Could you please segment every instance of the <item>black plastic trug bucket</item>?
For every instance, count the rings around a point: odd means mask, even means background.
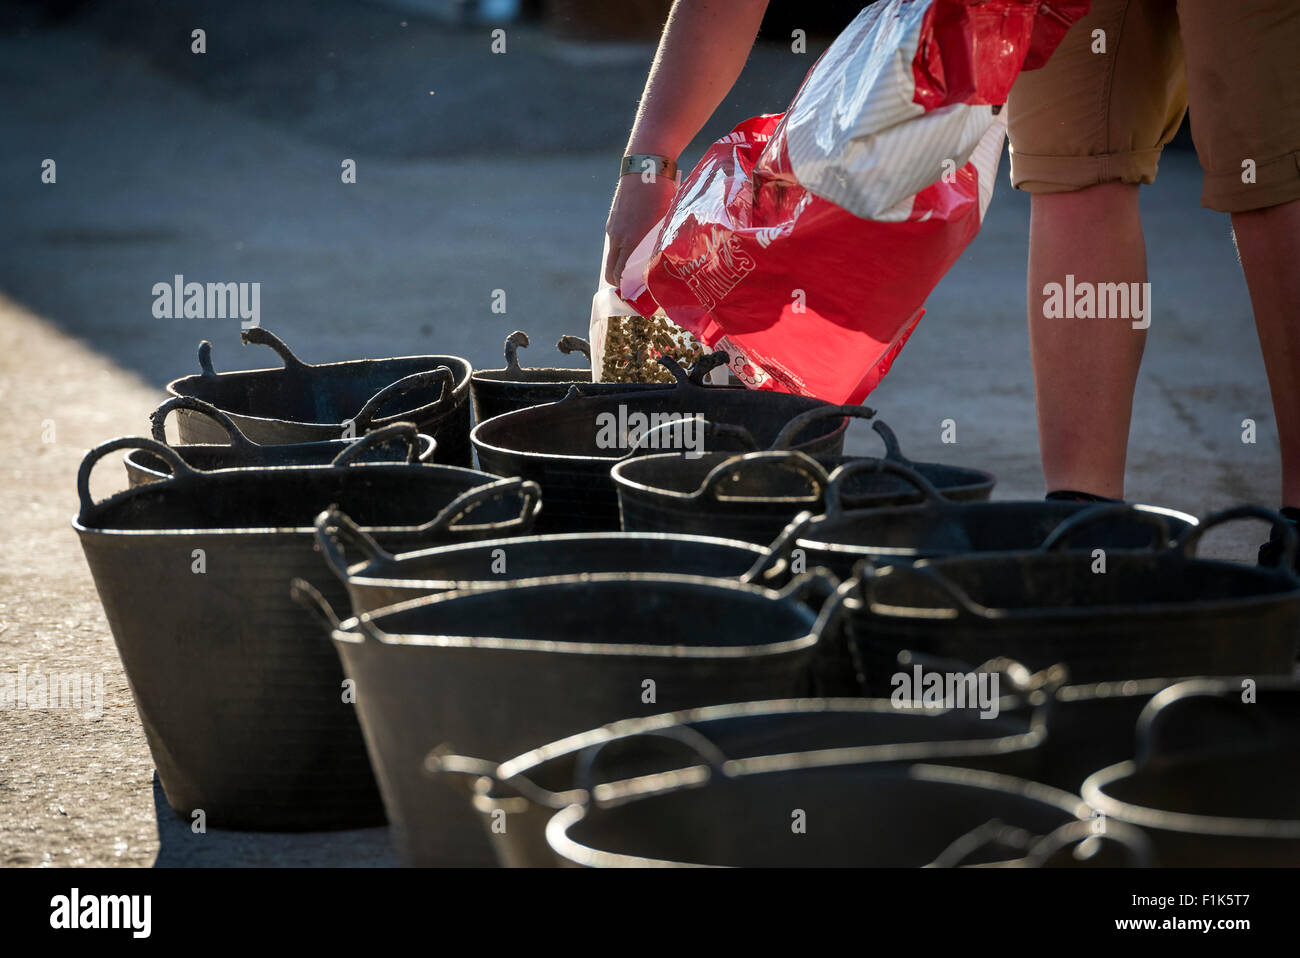
[[[869,559],[879,564],[910,564],[921,559],[977,553],[1037,549],[1062,522],[1092,507],[1090,503],[1039,500],[986,502],[949,500],[914,468],[886,459],[862,459],[846,463],[835,470],[827,480],[824,515],[815,517],[787,541],[789,548],[801,550],[807,567],[823,566],[846,578],[860,560]],[[1131,511],[1122,511],[1086,525],[1070,542],[1077,548],[1129,549],[1150,547],[1154,530],[1146,516],[1159,514],[1175,537],[1198,523],[1188,514],[1151,506],[1135,505]],[[913,485],[923,499],[920,503],[872,508],[847,508],[845,488],[864,475],[887,473]]]
[[[272,445],[262,445],[249,441],[227,415],[204,401],[190,397],[173,397],[162,404],[151,416],[153,439],[166,444],[165,419],[175,409],[189,409],[212,420],[224,429],[228,438],[227,445],[177,445],[171,447],[189,466],[200,471],[252,467],[330,465],[346,454],[356,454],[362,462],[429,462],[434,455],[436,444],[430,436],[418,434],[413,445],[406,434],[398,435],[390,442],[370,445],[359,453],[349,453],[356,441],[342,439]],[[134,449],[127,452],[124,458],[130,484],[134,486],[166,478],[171,474],[166,462],[142,449]]]
[[[440,462],[467,467],[472,463],[469,441],[471,365],[461,357],[432,355],[308,364],[298,359],[281,340],[262,327],[242,331],[242,342],[267,345],[283,357],[284,368],[215,373],[207,340],[200,344],[199,357],[202,373],[176,379],[166,387],[171,396],[197,396],[228,414],[248,439],[266,445],[352,438],[396,421],[411,422],[438,441]],[[224,431],[202,417],[184,410],[177,414],[181,444],[221,443],[226,439]]]
[[[1142,710],[1155,695],[1182,680],[1173,678],[1137,679],[1062,686],[1051,692],[1045,715],[1047,737],[1043,747],[1035,751],[1033,770],[1024,776],[1071,792],[1078,792],[1086,778],[1098,769],[1131,758],[1133,754],[1133,732]]]
[[[975,468],[932,462],[919,462],[908,459],[902,452],[897,436],[883,421],[875,420],[872,425],[885,447],[884,461],[909,468],[919,474],[938,490],[945,499],[956,501],[981,501],[989,499],[996,480],[992,474]],[[856,509],[904,504],[919,501],[917,491],[907,482],[887,472],[858,474],[844,487],[843,499],[846,506]],[[841,414],[858,418],[871,418],[870,411],[864,407],[842,406],[807,412],[803,418],[805,424],[823,416]],[[828,457],[818,455],[819,460],[828,472],[863,457],[857,455]],[[788,448],[790,434],[788,430],[775,444],[775,448]],[[791,428],[797,427],[799,422],[791,422]]]
[[[675,771],[689,777],[702,751],[717,755],[720,762],[799,753],[810,766],[869,762],[932,761],[1021,775],[1032,767],[1030,757],[1044,733],[1025,716],[980,717],[977,711],[896,707],[884,699],[812,698],[722,705],[617,722],[551,743],[494,767],[453,756],[434,757],[441,770],[461,771],[475,779],[474,805],[503,865],[510,867],[550,866],[557,863],[545,839],[545,825],[555,811],[589,800],[593,782],[614,793],[634,789],[638,778]]]
[[[1089,803],[1110,820],[1137,825],[1151,838],[1162,865],[1178,867],[1294,867],[1300,864],[1300,685],[1289,679],[1253,681],[1248,698],[1243,682],[1200,679],[1173,686],[1151,699],[1136,726],[1136,758],[1097,771],[1082,786]]]
[[[1034,674],[1015,660],[1001,658],[979,665],[918,655],[909,650],[899,655],[896,672],[907,673],[919,665],[924,671],[964,677],[969,673],[993,672],[998,675],[999,717],[1033,723],[1044,732],[1039,743],[1010,773],[1072,793],[1079,793],[1084,780],[1098,769],[1133,757],[1134,729],[1143,710],[1153,697],[1187,678],[1164,678],[1130,679],[1068,685],[1068,670],[1061,664]],[[1242,679],[1221,679],[1241,686]]]
[[[758,451],[741,454],[710,452],[694,460],[680,453],[633,457],[617,463],[611,471],[619,501],[621,526],[628,531],[700,534],[707,528],[718,534],[754,542],[770,542],[800,510],[820,511],[828,477],[819,461],[799,451]]]
[[[586,397],[579,386],[563,401],[521,410],[478,423],[471,436],[483,469],[535,480],[542,487],[547,506],[538,526],[540,532],[616,531],[620,528],[618,497],[609,468],[633,450],[634,432],[647,431],[675,417],[700,417],[710,423],[742,426],[760,443],[772,442],[795,415],[827,404],[808,397],[704,385],[703,376],[726,359],[724,354],[716,354],[695,365],[689,377],[678,364],[666,358],[659,360],[677,376],[676,386],[637,393]],[[842,450],[847,421],[841,417],[809,425],[791,438],[795,449],[810,454],[836,455]],[[645,419],[633,426],[634,415]],[[620,423],[630,427],[625,434]]]
[[[848,418],[872,419],[876,413],[866,406],[825,406],[809,409],[790,421],[767,449],[760,451],[758,442],[744,431],[716,426],[720,437],[732,438],[748,450],[739,453],[711,452],[699,457],[676,452],[630,457],[614,465],[610,473],[617,489],[622,527],[626,530],[715,534],[757,542],[769,542],[795,514],[805,509],[821,513],[831,471],[863,460],[812,448],[793,449],[793,440],[820,421]],[[913,463],[903,457],[893,431],[878,419],[871,424],[887,448],[883,462],[922,476],[928,486],[946,499],[986,500],[993,486],[993,476],[976,470],[934,463]],[[856,509],[875,508],[919,501],[918,487],[890,471],[855,470],[836,492],[845,505]]]
[[[809,574],[780,592],[728,580],[673,575],[601,574],[525,581],[494,589],[444,593],[403,603],[333,625],[333,636],[347,676],[356,682],[358,711],[400,852],[412,865],[493,864],[492,850],[458,780],[424,773],[425,757],[433,748],[488,761],[500,761],[573,732],[631,715],[702,706],[713,701],[777,698],[808,694],[815,688],[820,639],[839,606],[839,593],[824,602],[819,615],[804,600],[831,585],[823,576]]]
[[[529,346],[529,337],[522,331],[515,331],[507,339],[505,345],[506,367],[498,370],[476,370],[471,377],[471,388],[477,423],[516,410],[563,400],[572,386],[581,385],[584,395],[600,395],[662,389],[662,383],[631,383],[593,382],[590,365],[584,368],[521,367],[518,361],[517,349]],[[566,335],[557,342],[557,350],[566,355],[578,350],[590,361],[590,347],[585,339]]]
[[[844,618],[866,690],[886,693],[898,651],[908,650],[943,659],[977,663],[1005,655],[1036,671],[1064,662],[1073,682],[1085,683],[1178,675],[1290,674],[1300,633],[1300,580],[1289,568],[1298,535],[1279,514],[1257,507],[1239,507],[1215,514],[1159,551],[1115,550],[1105,553],[1103,574],[1093,550],[1061,548],[1080,528],[1125,513],[1155,526],[1162,541],[1170,536],[1163,517],[1119,505],[1097,505],[1065,521],[1037,550],[959,555],[876,569],[860,565],[859,592]],[[1195,557],[1195,546],[1205,532],[1238,517],[1266,519],[1285,531],[1288,555],[1285,566],[1269,569]]]
[[[566,862],[595,867],[630,867],[700,865],[754,867],[920,867],[940,862],[990,864],[1020,858],[1025,850],[994,839],[997,835],[1044,836],[1089,816],[1089,808],[1075,796],[1033,782],[978,770],[927,764],[865,763],[807,767],[797,753],[778,763],[762,759],[736,760],[710,767],[706,758],[704,776],[662,775],[643,780],[636,791],[606,805],[597,786],[595,803],[569,805],[548,822],[547,839],[554,852]],[[992,822],[1000,826],[988,842],[979,839]],[[805,829],[794,828],[796,810],[802,813]],[[968,856],[957,851],[968,844],[974,847]]]
[[[201,808],[213,828],[290,830],[350,827],[383,822],[382,810],[353,706],[344,700],[343,677],[336,655],[311,618],[290,599],[290,581],[298,575],[320,577],[336,600],[346,602],[346,591],[328,575],[314,544],[313,517],[332,502],[348,509],[386,547],[402,549],[527,531],[537,510],[537,487],[454,467],[357,463],[332,467],[291,467],[195,472],[170,448],[149,439],[117,439],[89,452],[78,476],[81,512],[73,522],[102,601],[168,801],[182,815]],[[166,462],[173,475],[93,503],[89,489],[90,471],[104,455],[123,448],[140,448]],[[396,431],[415,432],[407,423],[377,431],[354,444],[358,455],[367,445],[388,441]],[[432,512],[438,514],[424,526],[415,523]],[[477,526],[461,522],[467,509]]]

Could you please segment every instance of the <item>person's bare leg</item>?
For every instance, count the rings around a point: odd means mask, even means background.
[[[1249,290],[1258,335],[1268,377],[1281,448],[1282,466],[1282,506],[1300,507],[1300,200],[1278,206],[1232,215],[1234,234]]]
[[[1124,319],[1047,318],[1043,314],[1045,284],[1065,284],[1067,273],[1078,283],[1143,283],[1147,281],[1146,258],[1136,184],[1107,183],[1068,193],[1036,194],[1032,197],[1028,273],[1028,315],[1042,464],[1047,491],[1068,489],[1113,498],[1123,497],[1125,464],[1134,390],[1145,342],[1145,332]]]

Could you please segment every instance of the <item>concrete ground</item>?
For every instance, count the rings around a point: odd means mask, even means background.
[[[512,28],[518,58],[508,68],[481,55],[485,37],[401,21],[389,10],[336,3],[312,9],[339,12],[328,42],[303,43],[290,20],[276,21],[284,55],[264,35],[213,28],[208,43],[248,43],[249,57],[200,61],[187,55],[188,30],[138,29],[99,12],[66,26],[0,34],[0,389],[5,460],[0,480],[0,674],[39,669],[103,674],[103,716],[52,710],[0,711],[0,865],[386,864],[392,861],[382,830],[319,836],[192,835],[163,802],[123,673],[69,520],[76,509],[74,473],[86,449],[115,435],[143,433],[166,380],[194,371],[197,340],[211,338],[218,370],[266,365],[271,354],[239,345],[237,321],[154,319],[151,288],[179,273],[194,281],[260,281],[262,321],[310,361],[428,352],[461,354],[480,367],[501,366],[501,341],[515,327],[533,334],[528,360],[549,360],[559,334],[585,331],[614,166],[645,66],[645,50],[599,55],[553,42],[535,27]],[[1143,200],[1155,309],[1132,435],[1128,497],[1201,513],[1239,501],[1278,502],[1277,441],[1244,285],[1225,217],[1199,208],[1200,171],[1190,153],[1170,152]],[[998,475],[998,497],[1042,496],[1024,321],[1027,199],[1005,184],[1005,165],[984,230],[929,300],[928,313],[886,381],[871,399],[911,457],[973,465]],[[771,45],[761,51],[713,127],[783,105],[810,61]],[[1209,538],[1211,552],[1250,558],[1263,530],[1248,525]],[[125,483],[110,461],[95,484],[104,493]],[[858,424],[849,448],[874,451],[874,434]],[[338,175],[345,157],[358,160],[357,183],[344,186]],[[520,123],[554,127],[540,147]],[[57,183],[39,181],[44,158],[57,160]],[[944,419],[957,421],[957,444],[939,441]],[[1241,442],[1243,419],[1257,422],[1257,443]],[[491,312],[494,289],[507,293],[506,315]]]

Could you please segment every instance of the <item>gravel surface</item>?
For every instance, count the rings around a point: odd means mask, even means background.
[[[94,693],[83,696],[77,708],[13,708],[0,713],[0,865],[390,865],[396,863],[383,829],[307,835],[269,835],[210,831],[198,835],[165,804],[126,679],[77,540],[68,523],[77,510],[74,476],[87,449],[111,436],[136,433],[160,398],[159,392],[70,337],[55,330],[7,298],[0,298],[0,397],[7,414],[0,423],[8,460],[0,480],[0,512],[6,524],[0,569],[0,675],[76,675]],[[119,455],[113,453],[97,468],[92,489],[100,497],[126,485]]]

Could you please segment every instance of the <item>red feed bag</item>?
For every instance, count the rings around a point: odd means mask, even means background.
[[[711,347],[728,352],[730,370],[748,386],[810,395],[837,403],[859,403],[881,380],[922,314],[925,299],[977,233],[989,201],[1004,138],[1005,118],[998,109],[1026,61],[1041,66],[1073,21],[1087,12],[1087,0],[1056,0],[1052,4],[1013,0],[885,0],[864,10],[814,65],[786,113],[749,118],[712,146],[680,186],[642,274],[622,277],[620,295],[645,316],[662,307],[670,319]]]

